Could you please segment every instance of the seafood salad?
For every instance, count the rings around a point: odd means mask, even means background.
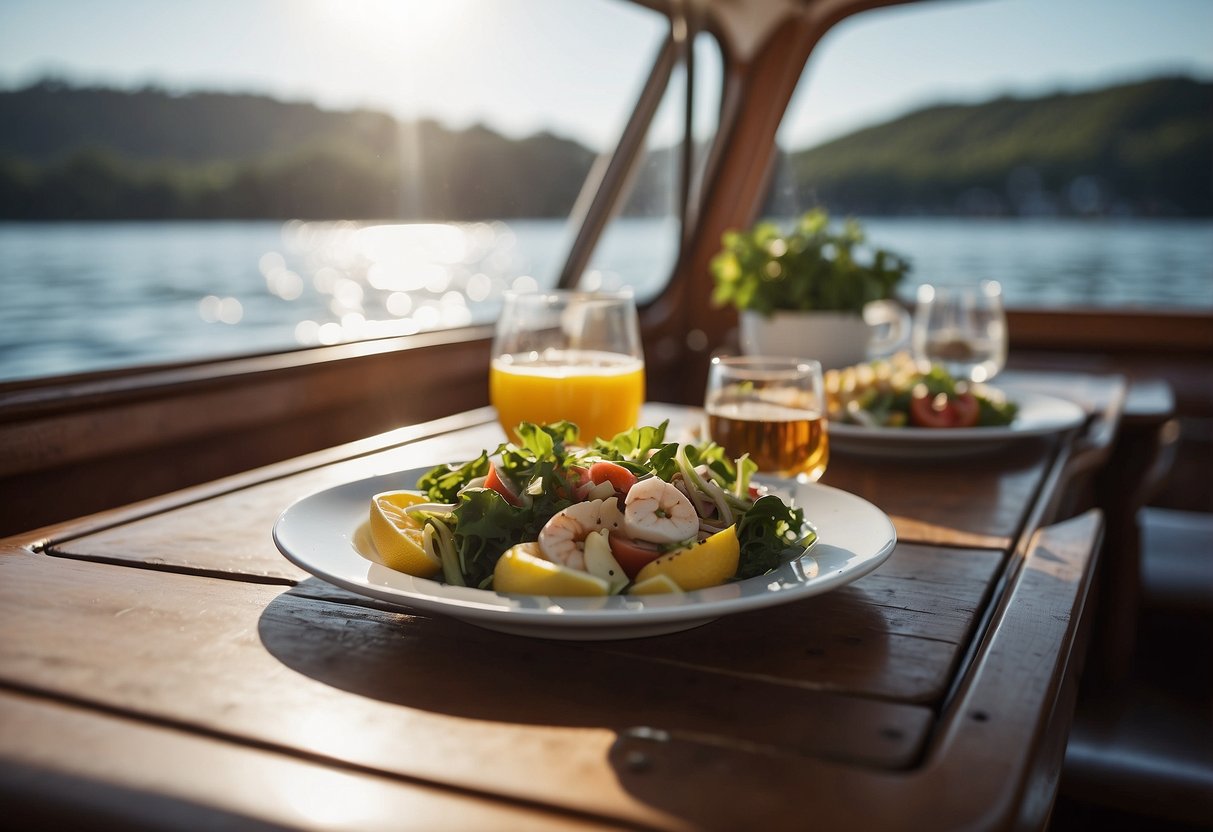
[[[437,466],[420,478],[415,491],[384,492],[371,498],[370,533],[379,557],[387,566],[421,577],[439,577],[447,583],[506,592],[548,595],[607,595],[689,591],[764,574],[784,562],[789,549],[802,550],[816,539],[801,510],[751,482],[756,466],[746,456],[730,460],[719,445],[665,442],[666,424],[638,428],[586,446],[577,446],[577,426],[566,421],[547,425],[521,424],[517,430],[519,442],[484,451],[468,463]]]
[[[846,368],[826,371],[824,380],[827,396],[829,418],[835,422],[871,428],[962,428],[1001,427],[1013,423],[1019,406],[997,389],[981,384],[971,384],[953,377],[940,365],[922,365],[903,353]]]

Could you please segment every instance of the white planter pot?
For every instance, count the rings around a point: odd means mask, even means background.
[[[739,318],[741,349],[747,355],[785,356],[818,360],[824,369],[840,368],[862,362],[872,357],[889,354],[907,343],[910,330],[909,314],[897,304],[887,301],[879,301],[868,305],[863,315],[837,312],[799,312],[779,311],[768,317],[752,311],[742,311]]]

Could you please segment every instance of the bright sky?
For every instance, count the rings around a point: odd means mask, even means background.
[[[1200,0],[937,0],[867,12],[844,21],[829,32],[815,51],[793,105],[793,120],[784,124],[785,146],[812,144],[926,105],[941,102],[979,102],[1007,92],[1028,95],[1088,88],[1166,73],[1182,73],[1213,80],[1213,1]]]
[[[601,148],[615,139],[665,28],[653,12],[614,0],[167,0],[0,0],[0,85],[14,88],[49,73],[79,82],[134,86],[151,83],[179,91],[206,89],[264,93],[334,108],[369,106],[404,118],[434,117],[456,128],[480,121],[516,136],[547,128]],[[938,0],[864,14],[839,26],[822,42],[783,134],[784,144],[798,148],[939,100],[979,100],[1004,92],[1032,93],[1089,87],[1168,71],[1213,77],[1213,2],[1203,0]]]

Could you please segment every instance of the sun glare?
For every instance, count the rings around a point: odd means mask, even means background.
[[[326,25],[363,45],[413,50],[448,44],[467,21],[470,0],[316,0],[318,14]]]

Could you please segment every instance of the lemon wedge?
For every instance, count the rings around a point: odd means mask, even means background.
[[[636,583],[628,590],[628,594],[635,595],[682,593],[683,589],[666,574],[656,574]]]
[[[554,563],[541,557],[537,542],[527,542],[511,547],[498,560],[494,570],[493,589],[499,592],[554,596],[602,596],[608,594],[609,588],[607,581],[585,572]]]
[[[422,523],[405,512],[405,507],[426,502],[425,496],[407,491],[392,491],[375,494],[371,500],[369,523],[372,540],[385,565],[395,570],[419,577],[430,577],[441,571],[441,561],[427,551],[423,543],[424,535]]]
[[[656,576],[664,575],[672,580],[680,588],[687,591],[715,586],[723,583],[737,572],[740,550],[735,526],[731,526],[711,536],[701,543],[659,557],[643,567],[636,576],[636,585]]]

